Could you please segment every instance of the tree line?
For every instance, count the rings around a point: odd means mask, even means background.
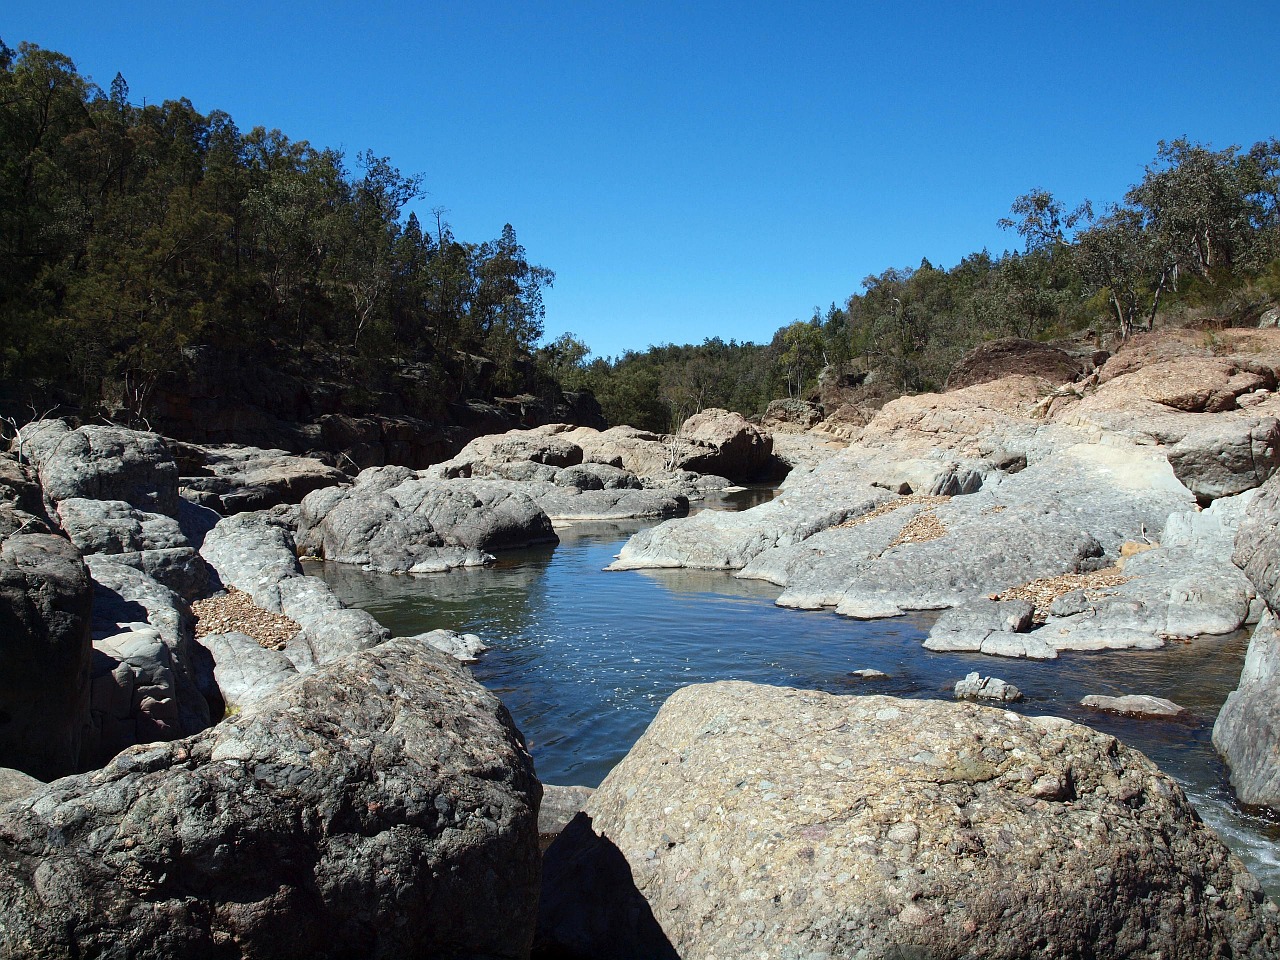
[[[368,150],[353,157],[260,127],[244,132],[219,109],[202,115],[186,98],[136,107],[120,74],[105,91],[81,74],[69,57],[25,42],[14,50],[0,45],[0,378],[67,386],[87,409],[109,405],[141,416],[159,379],[182,363],[183,348],[208,344],[269,355],[282,349],[340,360],[355,369],[394,355],[427,364],[444,395],[517,391],[529,387],[531,350],[543,334],[543,291],[555,279],[551,271],[531,263],[509,224],[496,239],[478,243],[456,239],[439,209],[423,224],[407,207],[422,196],[422,181]]]
[[[891,268],[867,277],[845,302],[782,327],[767,345],[709,340],[699,346],[659,346],[613,359],[586,361],[584,353],[563,375],[595,390],[609,419],[667,430],[699,406],[723,406],[758,415],[773,398],[814,396],[820,372],[874,371],[885,388],[900,393],[942,389],[949,371],[963,353],[982,341],[1005,336],[1049,340],[1092,330],[1100,341],[1151,328],[1158,316],[1187,321],[1211,317],[1227,323],[1256,323],[1263,310],[1280,300],[1280,139],[1218,150],[1183,138],[1160,143],[1140,182],[1126,191],[1122,201],[1097,209],[1087,200],[1071,206],[1040,187],[1017,197],[999,225],[1018,234],[1023,247],[994,256],[984,248],[946,270],[923,259],[917,267]],[[715,370],[716,383],[704,386],[707,370]]]

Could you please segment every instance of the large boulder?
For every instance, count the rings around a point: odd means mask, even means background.
[[[13,767],[46,780],[78,770],[83,726],[88,724],[92,585],[79,550],[57,531],[44,509],[40,488],[31,470],[9,455],[0,455],[0,767]]]
[[[323,579],[305,576],[296,555],[295,539],[287,523],[270,511],[253,511],[222,519],[203,539],[202,554],[224,586],[233,587],[249,595],[255,605],[271,613],[282,614],[296,622],[302,629],[286,643],[285,653],[298,671],[306,673],[321,664],[353,652],[375,646],[388,638],[388,632],[367,611],[344,608]]]
[[[505,708],[448,657],[418,642],[394,641],[301,678],[195,738],[127,750],[100,771],[49,785],[7,807],[0,821],[0,902],[5,956],[39,958],[112,955],[151,960],[201,957],[316,958],[432,956],[514,958],[527,957],[535,919],[539,873],[537,810],[541,791],[529,756]]]
[[[433,572],[490,562],[488,551],[517,548],[539,543],[557,541],[549,516],[519,488],[523,484],[500,481],[431,479],[374,469],[363,472],[352,487],[341,490],[320,490],[303,501],[298,537],[299,544],[307,554],[342,563],[354,563],[382,572]]]
[[[740,414],[712,407],[695,414],[681,424],[678,437],[711,447],[708,452],[690,456],[681,463],[681,468],[701,473],[710,473],[726,477],[738,483],[770,478],[775,471],[772,436],[748,421]]]
[[[1229,695],[1213,727],[1213,743],[1229,768],[1231,782],[1238,798],[1246,804],[1269,807],[1280,813],[1280,630],[1274,617],[1268,613],[1257,626],[1250,641],[1238,688]]]
[[[1257,496],[1248,506],[1240,522],[1235,541],[1234,561],[1248,575],[1260,595],[1274,611],[1280,611],[1280,475],[1274,475],[1259,491]]]
[[[178,516],[178,468],[163,440],[156,434],[111,426],[86,425],[72,430],[61,420],[47,420],[26,425],[13,445],[37,467],[40,481],[46,496],[55,503],[71,498],[125,501],[140,510]]]
[[[973,348],[960,359],[948,374],[946,388],[951,391],[1013,375],[1040,377],[1054,383],[1065,383],[1076,379],[1082,371],[1080,362],[1066,351],[1040,342],[1017,338],[1004,338],[983,343]]]
[[[209,570],[182,530],[178,520],[164,514],[141,511],[124,501],[69,498],[57,504],[57,513],[63,530],[85,555],[110,555],[118,562],[135,568],[168,587],[189,601],[203,596],[208,590]]]
[[[1057,718],[1029,718],[983,706],[869,696],[850,697],[733,682],[687,687],[670,697],[646,733],[586,803],[586,812],[547,851],[539,938],[573,956],[720,958],[771,956],[1065,958],[1272,957],[1280,950],[1277,913],[1243,865],[1199,819],[1179,786],[1140,754],[1108,735]]]

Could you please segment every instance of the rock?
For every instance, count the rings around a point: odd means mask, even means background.
[[[776,471],[772,455],[772,437],[736,413],[714,408],[695,413],[681,425],[678,434],[680,438],[694,441],[711,447],[714,451],[684,459],[681,465],[684,469],[724,476],[734,482],[748,482],[765,478]]]
[[[115,714],[119,719],[130,718],[135,721],[140,743],[194,734],[208,727],[212,717],[200,680],[204,650],[194,641],[194,621],[189,605],[177,594],[145,574],[106,555],[92,555],[85,558],[95,582],[93,620],[96,677],[116,670],[116,662],[124,661],[135,676],[129,683],[135,694],[129,712]],[[143,696],[158,701],[170,700],[162,716],[141,706]],[[96,750],[100,762],[128,744],[118,743],[112,750],[108,741]],[[153,719],[164,719],[164,724],[152,723]],[[156,651],[154,645],[159,643],[165,650]],[[171,673],[171,679],[163,679],[162,673]]]
[[[269,612],[283,614],[298,623],[302,630],[286,643],[285,653],[300,672],[307,672],[322,664],[345,654],[375,646],[387,638],[388,632],[368,612],[345,608],[322,579],[305,576],[295,554],[293,536],[284,524],[268,511],[241,513],[223,520],[207,535],[201,552],[224,584],[249,594],[256,605]],[[327,493],[323,489],[313,496]]]
[[[116,635],[102,638],[95,642],[90,709],[91,724],[82,755],[82,768],[89,769],[102,766],[124,749],[135,744],[171,740],[181,737],[179,700],[173,659],[158,630],[141,627]],[[210,719],[207,708],[204,712],[205,727]]]
[[[125,501],[109,501],[72,498],[58,504],[57,511],[63,528],[84,554],[105,554],[152,577],[190,601],[208,593],[209,569],[182,531],[179,521],[167,515],[137,510]]]
[[[348,478],[341,470],[310,457],[297,456],[282,450],[225,444],[208,446],[174,444],[182,472],[180,483],[184,495],[225,515],[246,511],[267,509],[280,504],[296,504],[313,491],[345,482]]]
[[[946,389],[955,390],[1014,375],[1039,377],[1054,383],[1065,383],[1075,380],[1082,372],[1079,362],[1067,352],[1040,342],[1017,338],[1004,338],[980,344],[969,351],[951,370],[946,380]]]
[[[1268,807],[1280,813],[1280,629],[1273,613],[1267,613],[1256,627],[1250,641],[1238,688],[1228,695],[1213,728],[1213,743],[1229,768],[1231,783],[1241,803]]]
[[[772,400],[766,409],[761,422],[762,426],[775,434],[779,432],[801,432],[811,429],[824,419],[824,413],[819,405],[795,398]]]
[[[512,477],[501,471],[504,466],[523,463],[555,468],[571,467],[583,463],[584,452],[576,443],[550,432],[553,428],[545,428],[538,430],[514,430],[506,433],[479,437],[467,444],[456,456],[438,467],[443,478],[480,478],[493,475],[510,479],[535,479],[534,477]],[[548,475],[535,478],[549,479]]]
[[[1032,604],[1024,600],[995,601],[982,597],[968,601],[943,613],[934,624],[924,645],[927,650],[981,650],[984,641],[993,633],[1024,633],[1031,628],[1034,609]]]
[[[0,824],[0,910],[5,922],[5,953],[33,958],[101,955],[116,950],[140,958],[238,956],[275,957],[527,956],[536,912],[539,870],[536,815],[541,790],[519,734],[501,703],[448,658],[412,641],[392,641],[283,686],[276,693],[192,739],[129,749],[101,771],[54,783],[8,807]]]
[[[1107,712],[1146,718],[1177,718],[1185,716],[1188,712],[1185,708],[1167,699],[1148,695],[1128,695],[1118,696],[1090,695],[1083,698],[1080,702],[1082,706]]]
[[[1280,308],[1273,308],[1267,310],[1260,316],[1258,326],[1261,328],[1273,328],[1280,327]]]
[[[582,786],[558,786],[544,783],[541,807],[539,811],[539,833],[545,844],[556,836],[582,811],[590,797],[594,792],[594,788]]]
[[[871,668],[864,668],[848,672],[848,676],[861,680],[867,681],[871,681],[888,679],[890,675],[884,672]]]
[[[78,770],[83,729],[89,721],[92,584],[79,550],[67,538],[53,534],[39,518],[18,508],[16,498],[0,504],[0,530],[9,531],[0,544],[0,766],[14,768],[43,780],[55,779]]]
[[[1204,826],[1177,784],[1113,737],[1056,718],[1031,718],[972,704],[866,696],[849,697],[732,682],[686,687],[672,695],[645,734],[546,853],[539,944],[576,956],[718,958],[751,957],[1129,957],[1274,956],[1280,947],[1276,916],[1241,862]]]
[[[221,585],[234,587],[250,595],[258,606],[275,613],[282,613],[279,594],[279,584],[282,580],[303,575],[292,532],[276,518],[265,512],[258,511],[236,515],[220,521],[204,538],[201,555],[214,571]]]
[[[0,805],[29,795],[44,785],[42,781],[36,779],[18,770],[0,767]]]
[[[412,638],[418,642],[425,643],[465,664],[478,662],[478,655],[489,648],[475,634],[460,634],[450,630],[439,629],[420,634]]]
[[[1176,476],[1204,503],[1238,494],[1261,485],[1273,474],[1280,463],[1280,426],[1274,416],[1252,418],[1214,418],[1213,422],[1188,432],[1169,449],[1168,458]]]
[[[436,572],[460,566],[477,566],[491,561],[487,551],[518,548],[558,540],[546,512],[512,484],[497,481],[424,479],[412,476],[380,492],[382,481],[377,475],[367,484],[358,483],[341,494],[322,490],[303,500],[298,540],[309,554],[336,562],[358,564],[379,572]]]
[[[21,441],[25,453],[36,466],[45,495],[55,503],[75,497],[96,500],[122,500],[141,510],[176,517],[178,508],[177,466],[163,440],[155,434],[107,426],[86,425],[73,430],[60,420],[45,420],[23,427]]]
[[[1014,702],[1022,700],[1023,696],[1016,686],[995,677],[980,677],[979,672],[972,672],[955,684],[955,696],[959,699],[981,699],[1005,702]]]
[[[297,668],[284,652],[264,648],[257,640],[242,633],[232,632],[205,636],[201,641],[212,657],[215,680],[224,701],[224,712],[229,715],[241,712],[257,701],[273,693],[278,686],[298,675]]]
[[[1274,475],[1260,489],[1258,495],[1247,507],[1239,525],[1235,540],[1234,561],[1245,573],[1273,611],[1280,611],[1280,476]]]

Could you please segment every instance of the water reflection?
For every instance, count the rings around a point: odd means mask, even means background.
[[[1246,633],[1173,645],[1161,651],[1068,654],[1053,662],[1006,660],[971,654],[937,654],[920,646],[934,615],[926,614],[865,624],[824,612],[803,612],[775,607],[778,587],[707,571],[602,572],[630,533],[643,524],[606,523],[565,528],[560,546],[505,554],[494,568],[417,577],[374,575],[340,565],[312,565],[346,601],[366,609],[401,636],[439,627],[477,633],[493,648],[473,669],[478,679],[501,695],[529,742],[540,774],[546,782],[595,785],[628,750],[672,691],[690,683],[729,678],[846,693],[881,693],[905,697],[950,697],[954,682],[972,670],[997,675],[1021,688],[1027,699],[1014,708],[1029,714],[1057,714],[1098,728],[1143,751],[1183,784],[1202,814],[1246,860],[1273,897],[1280,893],[1279,827],[1274,821],[1243,812],[1235,805],[1210,740],[1211,726],[1226,695],[1236,685],[1247,641]],[[1191,717],[1183,722],[1140,721],[1089,711],[1077,705],[1084,695],[1127,693],[1162,695],[1189,708]],[[885,680],[865,681],[850,674],[865,667],[885,672]]]

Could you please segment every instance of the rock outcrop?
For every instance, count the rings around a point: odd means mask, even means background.
[[[156,434],[109,426],[87,425],[72,429],[59,419],[34,422],[23,427],[12,445],[36,466],[45,497],[56,503],[73,498],[123,501],[140,510],[175,517],[179,508],[177,464],[162,439]]]
[[[194,957],[527,956],[535,919],[539,873],[537,810],[541,791],[522,741],[503,705],[446,656],[414,641],[394,641],[327,666],[194,738],[128,749],[100,771],[48,785],[10,804],[0,820],[0,911],[5,931],[0,956],[42,958],[116,954],[153,960]]]
[[[1035,376],[1057,383],[1066,383],[1077,379],[1082,372],[1080,361],[1065,351],[1047,344],[1019,338],[1003,338],[981,344],[969,351],[952,369],[947,377],[946,386],[950,391],[1014,375]]]
[[[1111,737],[1057,718],[1027,718],[987,707],[871,696],[849,697],[732,682],[688,687],[671,696],[645,734],[547,853],[539,942],[577,956],[720,958],[769,956],[964,957],[1270,957],[1280,950],[1277,914],[1245,867],[1197,817],[1180,788],[1142,756]]]
[[[183,496],[192,501],[211,508],[224,515],[246,511],[267,509],[282,504],[297,504],[312,491],[344,482],[348,479],[342,471],[315,458],[292,455],[283,450],[231,445],[173,444],[181,474],[180,483]]]

